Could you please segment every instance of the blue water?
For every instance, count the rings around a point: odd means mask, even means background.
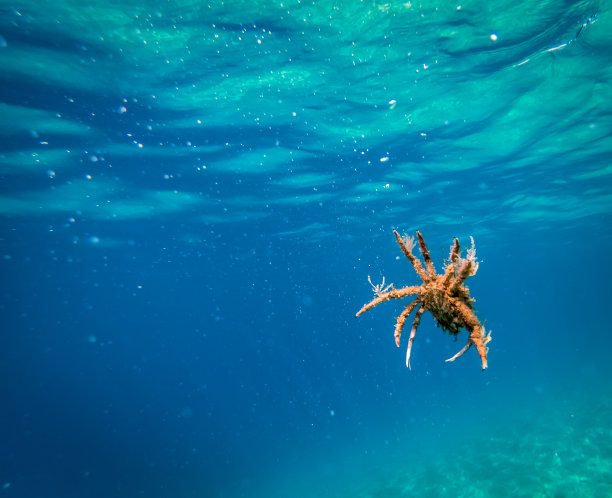
[[[612,228],[612,2],[438,2],[170,1],[130,6],[121,2],[65,1],[0,2],[0,497],[92,498],[113,497],[606,497],[612,495],[612,401],[609,322]],[[421,283],[395,241],[393,231],[423,234],[439,270],[455,236],[465,249],[473,235],[480,268],[467,280],[478,317],[493,334],[485,372],[474,348],[453,363],[443,362],[466,344],[465,330],[455,341],[424,314],[412,349],[411,370],[405,367],[406,328],[400,350],[395,347],[392,330],[405,302],[387,302],[355,319],[355,312],[374,297],[368,279],[401,287]]]

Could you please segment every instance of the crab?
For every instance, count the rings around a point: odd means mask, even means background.
[[[406,356],[406,366],[410,369],[410,359],[412,344],[423,313],[429,311],[440,328],[456,338],[462,327],[469,332],[467,345],[446,362],[453,361],[464,354],[471,346],[475,346],[482,361],[482,369],[487,369],[487,345],[491,338],[491,333],[487,334],[474,312],[473,302],[468,289],[464,284],[467,278],[475,274],[478,268],[473,238],[471,238],[472,245],[465,258],[461,258],[459,241],[456,237],[451,247],[449,259],[442,274],[437,274],[428,249],[420,232],[416,232],[420,251],[426,268],[412,252],[416,244],[414,237],[405,235],[403,239],[395,229],[395,236],[402,251],[422,280],[422,284],[417,286],[409,286],[397,289],[392,284],[385,286],[384,277],[382,284],[375,285],[368,279],[373,288],[376,297],[357,312],[356,317],[389,299],[400,299],[413,295],[418,296],[408,304],[398,318],[395,327],[395,341],[398,348],[400,344],[400,339],[405,322],[409,315],[415,311],[411,332],[408,341]]]

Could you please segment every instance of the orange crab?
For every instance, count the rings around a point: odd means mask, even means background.
[[[423,282],[421,285],[404,287],[400,289],[393,288],[393,284],[385,287],[384,276],[381,284],[375,285],[369,280],[377,297],[360,309],[356,317],[388,299],[399,299],[412,295],[418,295],[403,311],[397,319],[395,330],[396,346],[400,346],[400,337],[407,317],[416,309],[411,332],[408,341],[406,357],[406,365],[410,369],[410,357],[412,344],[423,313],[429,311],[440,328],[456,337],[462,327],[469,332],[467,346],[446,361],[453,361],[465,353],[474,344],[482,361],[483,370],[487,368],[487,344],[491,339],[491,333],[487,334],[474,312],[473,305],[474,300],[470,297],[469,290],[464,284],[467,278],[475,274],[478,268],[473,238],[471,238],[472,246],[467,252],[466,258],[461,258],[459,240],[455,238],[443,274],[437,275],[428,249],[420,232],[416,232],[420,251],[425,264],[425,269],[418,258],[413,255],[412,251],[415,245],[414,237],[405,235],[403,239],[395,229],[394,231],[397,241],[404,254],[409,260]]]

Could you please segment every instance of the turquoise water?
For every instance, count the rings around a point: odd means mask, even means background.
[[[345,2],[140,2],[0,2],[0,397],[0,496],[13,497],[452,497],[606,497],[612,494],[612,413],[609,321],[612,227],[612,2],[372,2]],[[407,301],[383,303],[356,319],[354,314],[373,297],[371,284],[419,285],[419,279],[397,245],[392,231],[423,234],[439,270],[455,236],[466,249],[473,235],[480,268],[467,282],[480,320],[492,334],[486,372],[473,349],[453,363],[443,362],[466,344],[465,330],[455,343],[426,312],[417,331],[409,371],[405,365],[406,330],[400,350],[393,344],[394,323]]]

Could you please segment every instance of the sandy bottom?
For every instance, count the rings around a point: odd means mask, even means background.
[[[269,487],[262,496],[373,497],[452,497],[456,498],[503,497],[612,497],[612,400],[600,397],[594,402],[581,399],[566,400],[550,399],[528,404],[495,419],[470,423],[465,421],[453,430],[457,437],[440,438],[435,446],[412,440],[394,448],[382,446],[365,457],[348,454],[328,455],[326,463],[316,468],[306,466]]]

